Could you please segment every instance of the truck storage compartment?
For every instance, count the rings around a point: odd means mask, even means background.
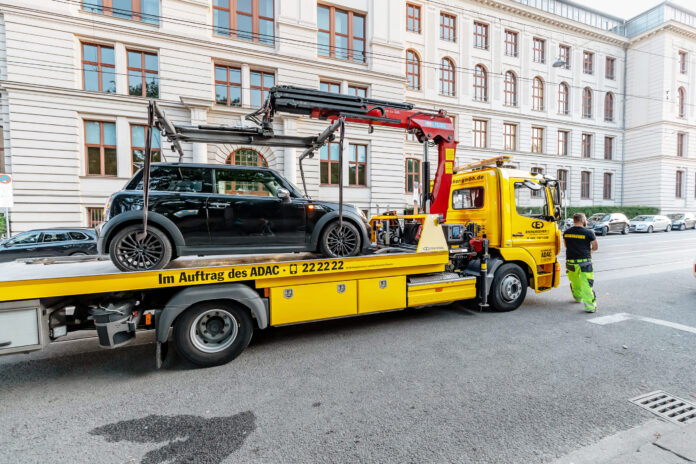
[[[305,321],[353,315],[357,314],[357,282],[353,280],[280,287],[270,288],[271,314],[271,325],[277,325]]]
[[[31,301],[0,303],[0,354],[7,354],[40,350],[43,346],[46,336],[43,329],[42,309],[37,301],[33,300]]]
[[[409,279],[408,288],[408,306],[411,307],[476,298],[477,294],[476,283],[476,277],[460,277],[458,274],[445,272],[441,273],[412,277]]]
[[[358,281],[358,314],[397,309],[406,308],[406,276],[396,276],[391,277],[368,279],[362,279]]]

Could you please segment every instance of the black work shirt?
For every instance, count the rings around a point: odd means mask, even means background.
[[[563,235],[566,246],[566,259],[591,259],[591,249],[590,244],[597,238],[592,230],[579,226],[575,226],[566,230]]]

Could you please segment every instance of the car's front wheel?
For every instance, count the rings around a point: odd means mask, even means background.
[[[622,234],[625,235],[629,233],[629,226],[627,225],[623,227]]]
[[[125,227],[116,233],[109,246],[110,257],[115,266],[122,271],[137,271],[162,269],[168,265],[172,257],[172,245],[167,236],[159,228],[148,226],[146,237],[139,237],[143,230],[141,223]]]
[[[653,226],[649,226],[647,230],[648,233],[653,233]]]
[[[681,231],[685,231],[686,229],[686,224],[681,224],[680,228],[678,229]]]
[[[359,230],[352,224],[345,220],[340,228],[338,221],[333,221],[324,228],[319,240],[319,248],[322,254],[331,258],[353,256],[359,255],[361,247],[361,238]]]
[[[670,232],[671,230],[671,225],[668,225],[665,230],[665,232]]]
[[[608,226],[607,228],[606,226],[602,228],[602,232],[601,235],[603,236],[607,236],[609,232]]]

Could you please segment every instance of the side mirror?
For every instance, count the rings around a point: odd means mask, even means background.
[[[528,180],[524,180],[524,185],[534,191],[538,191],[542,189],[544,187],[538,183],[532,182]]]
[[[280,187],[277,191],[277,197],[284,201],[285,202],[290,201],[290,193],[287,189],[281,188]]]
[[[562,210],[560,205],[555,205],[554,210],[554,217],[556,220],[560,220],[562,216]]]

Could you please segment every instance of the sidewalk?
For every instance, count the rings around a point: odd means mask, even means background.
[[[682,464],[696,462],[696,422],[682,427],[656,418],[640,426],[624,431],[603,439],[597,443],[575,451],[553,462],[553,464]]]

